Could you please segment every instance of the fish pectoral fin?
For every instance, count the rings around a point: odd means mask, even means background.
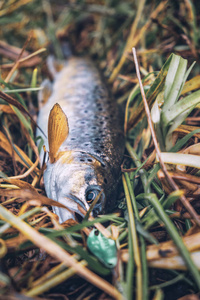
[[[56,103],[51,110],[49,115],[48,124],[48,133],[49,153],[50,163],[54,163],[55,162],[58,155],[59,149],[68,136],[69,130],[68,122],[67,117],[61,107],[58,103]]]
[[[43,88],[39,91],[38,95],[39,109],[41,109],[43,105],[47,102],[52,93],[52,85],[50,81],[51,80],[46,79],[42,82],[41,87]]]

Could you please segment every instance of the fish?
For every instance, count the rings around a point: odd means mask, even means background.
[[[38,96],[40,108],[37,121],[38,125],[45,134],[44,136],[38,128],[36,133],[37,137],[42,137],[49,156],[44,173],[44,184],[46,193],[48,197],[65,205],[68,209],[57,207],[53,207],[53,212],[58,215],[60,224],[69,219],[74,219],[85,218],[83,217],[99,194],[98,202],[93,204],[92,215],[95,216],[109,212],[115,208],[117,189],[120,177],[120,171],[124,153],[125,145],[123,122],[123,111],[112,96],[99,71],[90,59],[72,56],[63,62],[60,62],[54,58],[49,58],[48,64],[53,80],[45,79],[42,84],[42,88]],[[41,152],[41,159],[45,153]]]

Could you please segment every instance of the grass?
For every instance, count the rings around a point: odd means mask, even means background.
[[[184,295],[199,292],[199,247],[199,141],[200,137],[199,96],[199,19],[198,15],[199,3],[195,2],[170,3],[166,1],[141,1],[136,4],[129,0],[89,1],[68,1],[10,0],[1,2],[0,21],[2,28],[0,46],[1,69],[0,114],[0,197],[0,298],[15,292],[28,296],[50,298],[52,293],[57,296],[64,295],[71,299],[105,299],[176,299]],[[104,75],[116,101],[125,106],[124,130],[126,137],[126,149],[122,169],[122,181],[119,207],[113,214],[91,218],[88,213],[82,223],[68,221],[61,225],[50,209],[56,203],[45,196],[35,135],[36,118],[38,110],[37,94],[43,79],[49,77],[45,62],[48,54],[53,51],[58,58],[62,58],[61,43],[64,39],[69,41],[74,52],[78,55],[92,57]],[[87,237],[90,233],[92,225],[106,237],[115,240],[117,251],[117,265],[114,270],[107,268],[87,249]],[[132,55],[132,47],[136,47],[137,52]],[[171,264],[176,271],[171,271]]]

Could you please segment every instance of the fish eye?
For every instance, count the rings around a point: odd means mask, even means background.
[[[100,192],[99,190],[95,189],[93,190],[89,190],[86,194],[86,200],[88,204],[89,202],[89,204],[93,202],[96,198],[97,196]]]

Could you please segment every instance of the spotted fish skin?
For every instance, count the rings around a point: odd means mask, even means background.
[[[48,119],[49,113],[53,106],[58,103],[68,118],[69,130],[69,134],[60,148],[60,152],[57,160],[53,163],[48,162],[47,167],[44,173],[44,182],[47,196],[67,206],[73,213],[62,208],[54,207],[54,211],[59,217],[60,223],[70,218],[74,218],[74,212],[81,214],[78,208],[78,204],[87,211],[92,201],[90,191],[102,191],[102,195],[99,201],[95,206],[93,211],[95,215],[112,209],[119,177],[124,150],[123,120],[122,113],[116,103],[110,95],[107,88],[104,84],[99,73],[90,60],[81,58],[71,57],[66,63],[61,71],[56,74],[52,87],[51,95],[48,100],[40,110],[38,117],[38,126],[47,134]],[[43,136],[45,146],[48,148],[48,142],[47,138]],[[41,132],[37,131],[37,135],[41,137]]]

